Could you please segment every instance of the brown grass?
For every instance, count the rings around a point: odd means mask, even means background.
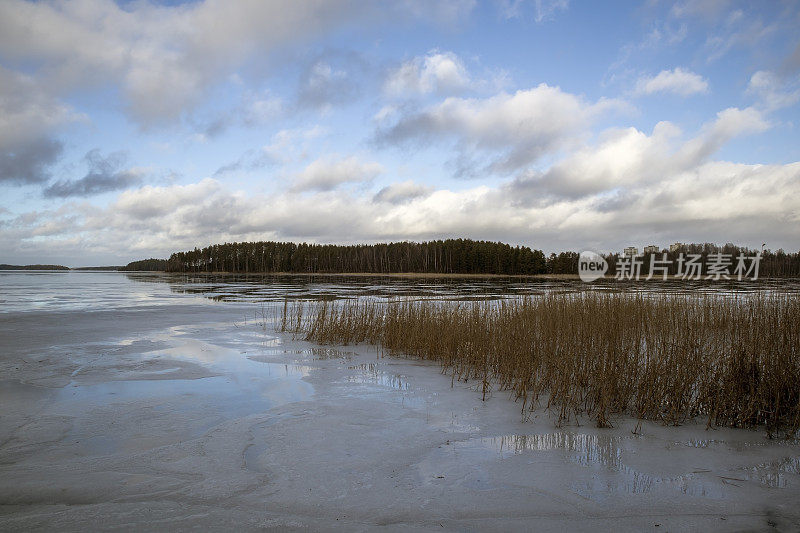
[[[623,414],[678,425],[689,419],[702,418],[707,424],[737,427],[765,426],[769,436],[795,434],[800,426],[800,300],[791,296],[749,296],[733,298],[686,296],[659,298],[620,293],[608,294],[594,292],[531,297],[491,302],[409,301],[380,301],[370,300],[285,304],[276,326],[323,344],[373,343],[389,353],[436,361],[457,380],[478,380],[484,399],[492,385],[512,392],[526,410],[543,406],[555,412],[559,424],[587,415],[601,427],[611,426],[612,417]]]

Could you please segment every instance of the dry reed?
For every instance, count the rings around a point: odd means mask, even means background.
[[[612,416],[624,414],[674,425],[698,417],[708,424],[738,427],[764,426],[769,436],[796,434],[800,425],[800,299],[787,295],[723,297],[674,296],[657,297],[622,293],[612,294],[591,292],[484,302],[358,300],[285,305],[276,327],[303,335],[309,340],[327,344],[373,343],[389,353],[437,361],[458,380],[479,380],[484,398],[491,384],[512,392],[526,410],[544,406],[556,413],[559,424],[587,415],[601,427],[611,426]]]

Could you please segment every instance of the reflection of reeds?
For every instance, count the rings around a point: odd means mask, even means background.
[[[791,296],[750,296],[742,298],[675,296],[660,299],[627,293],[601,294],[592,292],[529,297],[493,302],[390,301],[360,300],[316,303],[305,309],[301,303],[285,306],[277,324],[281,330],[297,332],[316,342],[332,344],[373,343],[391,353],[438,361],[455,378],[463,380],[481,379],[484,397],[490,382],[510,391],[530,409],[543,405],[557,413],[559,424],[579,415],[591,416],[601,427],[610,425],[610,416],[622,413],[675,425],[693,417],[702,417],[710,424],[743,427],[764,425],[771,436],[782,430],[789,434],[800,429],[800,300]]]

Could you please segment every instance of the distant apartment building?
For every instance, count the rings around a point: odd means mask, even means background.
[[[652,253],[657,253],[661,250],[660,249],[657,245],[649,245],[644,247],[644,252],[645,254]]]
[[[624,255],[627,256],[634,256],[638,255],[638,249],[637,247],[629,246],[631,247],[626,247],[624,250]]]
[[[683,243],[677,242],[675,243],[670,245],[669,250],[671,252],[678,252],[684,245]]]

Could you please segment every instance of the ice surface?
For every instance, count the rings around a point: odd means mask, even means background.
[[[14,291],[15,307],[0,316],[0,530],[168,529],[303,530],[563,530],[709,530],[797,529],[800,525],[800,445],[793,441],[769,441],[761,430],[706,429],[703,423],[672,427],[620,418],[613,429],[598,429],[589,424],[557,428],[546,411],[523,417],[519,406],[498,390],[482,403],[478,383],[453,382],[434,364],[380,356],[373,346],[317,346],[264,328],[261,303],[217,302],[190,292],[172,291],[168,283],[144,283],[124,274],[80,274],[63,288],[55,278],[41,284],[17,280]]]

